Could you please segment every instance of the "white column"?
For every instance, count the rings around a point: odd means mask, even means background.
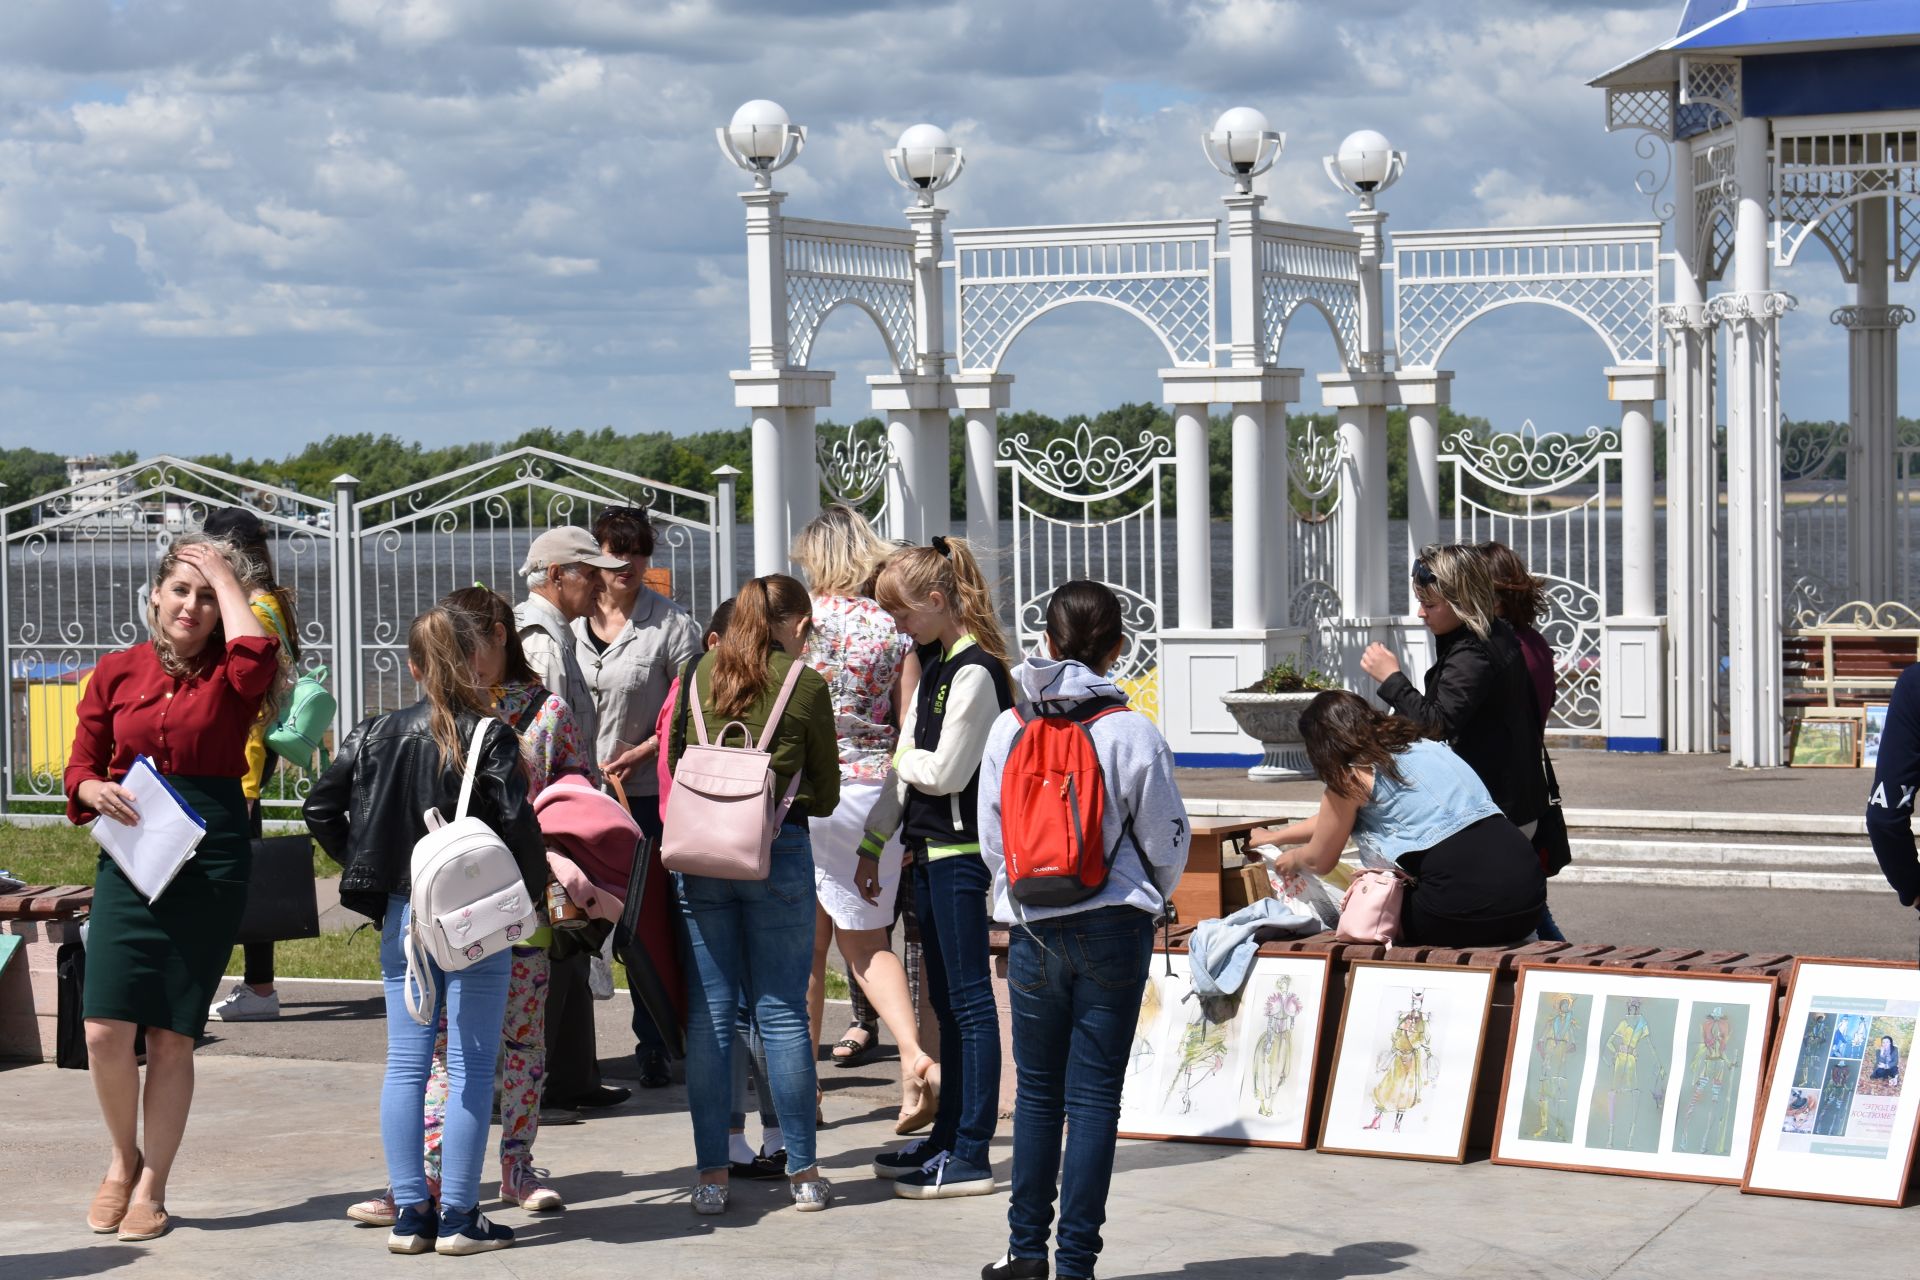
[[[1439,473],[1440,419],[1443,407],[1450,403],[1451,371],[1401,371],[1396,380],[1398,401],[1406,407],[1409,421],[1407,483],[1407,537],[1409,566],[1421,548],[1441,541],[1440,479]],[[1407,614],[1413,614],[1417,608],[1410,579],[1405,585]]]
[[[1212,627],[1213,566],[1211,556],[1209,428],[1207,404],[1178,404],[1173,407],[1176,480],[1176,582],[1178,627],[1183,630],[1206,630]]]
[[[1848,330],[1850,385],[1850,435],[1847,455],[1849,559],[1848,597],[1878,603],[1898,599],[1902,584],[1897,533],[1899,516],[1896,453],[1898,441],[1897,404],[1897,336],[1900,325],[1913,316],[1909,308],[1888,306],[1889,268],[1887,203],[1884,197],[1864,201],[1854,207],[1857,278],[1855,305],[1834,310],[1830,319]]]
[[[1732,763],[1736,766],[1771,767],[1782,763],[1783,746],[1780,543],[1781,486],[1777,399],[1777,316],[1790,304],[1771,292],[1767,210],[1768,174],[1768,127],[1766,119],[1743,118],[1734,123],[1736,201],[1733,295],[1714,300],[1729,327],[1728,390],[1728,574],[1729,714]]]
[[[820,480],[817,452],[816,411],[811,407],[789,409],[784,430],[786,438],[787,535],[790,551],[792,539],[821,511]]]
[[[975,547],[989,582],[999,582],[999,480],[995,461],[998,455],[997,414],[1010,404],[1012,375],[964,374],[953,377],[956,404],[965,416],[964,467],[966,537]]]
[[[1653,403],[1665,397],[1664,373],[1657,365],[1612,366],[1606,370],[1609,398],[1619,405],[1622,461],[1620,498],[1622,506],[1622,594],[1616,608],[1619,615],[1644,619],[1658,615],[1655,587],[1656,573],[1653,414]]]
[[[1266,461],[1267,436],[1264,403],[1245,403],[1232,406],[1232,525],[1231,542],[1234,564],[1232,578],[1232,624],[1235,629],[1252,630],[1267,626],[1266,579],[1263,567],[1270,530],[1266,513],[1270,495],[1265,491],[1269,480]]]
[[[916,452],[921,469],[919,510],[921,514],[923,541],[952,532],[951,510],[955,487],[951,477],[951,442],[950,417],[946,409],[921,409],[915,416]]]
[[[925,541],[920,499],[924,483],[919,458],[919,443],[912,410],[887,414],[886,436],[891,457],[886,476],[887,537],[917,543]]]
[[[360,549],[356,500],[360,481],[348,472],[332,478],[334,504],[331,519],[333,594],[332,635],[334,639],[333,690],[337,705],[334,728],[337,745],[365,715],[361,639],[360,596]]]
[[[1291,574],[1292,510],[1290,488],[1290,461],[1288,443],[1288,402],[1272,400],[1261,405],[1267,427],[1264,462],[1266,503],[1265,627],[1272,629],[1289,626],[1292,591]]]
[[[1668,749],[1679,752],[1709,753],[1718,750],[1718,718],[1715,711],[1719,649],[1713,618],[1718,583],[1717,522],[1719,512],[1716,430],[1713,320],[1706,314],[1697,261],[1693,196],[1688,192],[1671,224],[1675,245],[1670,295],[1674,301],[1659,315],[1667,337],[1667,458],[1665,491]],[[1690,161],[1690,150],[1682,147],[1680,157]]]
[[[753,520],[754,576],[785,572],[788,564],[787,505],[789,499],[785,479],[787,469],[785,425],[788,411],[782,407],[769,407],[757,410],[751,422],[751,487]]]
[[[780,208],[786,193],[770,190],[755,190],[739,194],[747,210],[747,238],[749,366],[755,370],[777,370],[786,366],[788,342],[783,224]]]

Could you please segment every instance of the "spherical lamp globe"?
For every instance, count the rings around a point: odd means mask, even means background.
[[[790,123],[788,115],[779,104],[770,100],[756,99],[745,103],[736,110],[728,127],[729,136],[735,148],[750,161],[769,162],[779,156],[786,139],[786,128]]]
[[[1347,136],[1338,149],[1337,162],[1342,174],[1353,187],[1364,194],[1374,192],[1386,181],[1393,165],[1393,151],[1389,142],[1381,133],[1373,130],[1359,130]]]
[[[940,153],[951,150],[952,144],[948,134],[938,126],[921,122],[906,129],[899,137],[896,147],[908,176],[917,186],[928,187],[945,171],[950,158]]]
[[[1249,173],[1260,160],[1264,136],[1269,130],[1269,121],[1261,111],[1248,107],[1237,107],[1220,114],[1213,127],[1213,135],[1225,138],[1227,157],[1236,173]]]

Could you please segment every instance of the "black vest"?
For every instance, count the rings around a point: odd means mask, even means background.
[[[974,642],[948,660],[942,657],[938,644],[923,646],[918,650],[923,673],[916,690],[915,748],[931,751],[939,744],[952,683],[958,672],[971,665],[983,668],[991,679],[1000,712],[1012,707],[1014,701],[1010,680],[1004,665]],[[978,848],[979,769],[977,761],[967,787],[950,795],[929,795],[908,786],[902,825],[902,842],[918,851],[930,846]]]

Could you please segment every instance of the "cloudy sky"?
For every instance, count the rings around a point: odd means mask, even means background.
[[[0,445],[278,454],[333,432],[389,431],[430,443],[504,438],[531,426],[690,430],[739,424],[726,371],[745,363],[740,175],[718,152],[711,132],[747,97],[774,97],[812,131],[806,154],[781,176],[792,215],[897,224],[905,196],[885,176],[879,153],[907,124],[939,122],[967,149],[968,170],[947,198],[955,227],[1215,215],[1226,186],[1201,158],[1197,134],[1226,106],[1257,105],[1288,135],[1286,155],[1261,185],[1277,217],[1336,224],[1345,205],[1318,162],[1352,128],[1378,127],[1410,154],[1407,176],[1382,202],[1405,229],[1644,218],[1631,135],[1606,136],[1591,76],[1672,34],[1676,0],[974,0],[958,5],[861,0],[6,0],[0,27]],[[1563,313],[1526,307],[1480,322],[1453,347],[1457,405],[1506,427],[1576,428],[1606,419],[1600,342]],[[1138,324],[1107,308],[1070,308],[1029,329],[1009,355],[1017,405],[1059,413],[1157,396],[1162,351]],[[1794,416],[1845,416],[1845,347],[1825,317],[1847,294],[1817,246],[1776,280],[1804,300],[1787,333],[1786,407]],[[845,309],[828,324],[813,364],[838,370],[834,417],[859,417],[883,348],[867,320]],[[1299,325],[1283,357],[1312,371],[1334,366],[1331,338]]]

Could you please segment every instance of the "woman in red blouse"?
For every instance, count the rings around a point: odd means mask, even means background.
[[[166,1232],[165,1187],[188,1117],[194,1084],[192,1053],[232,949],[247,897],[250,856],[246,804],[242,788],[249,731],[278,678],[277,641],[266,634],[248,604],[244,560],[229,544],[197,534],[175,539],[160,562],[146,615],[152,640],[101,658],[80,703],[76,735],[64,779],[70,821],[110,820],[134,827],[139,821],[132,794],[120,784],[136,756],[145,754],[207,825],[196,852],[156,901],[149,903],[105,853],[98,860],[83,1005],[90,1070],[113,1149],[109,1168],[87,1216],[91,1229],[130,1241],[152,1239]],[[145,1149],[136,1143],[142,1088],[133,1041],[138,1027],[146,1028]]]

